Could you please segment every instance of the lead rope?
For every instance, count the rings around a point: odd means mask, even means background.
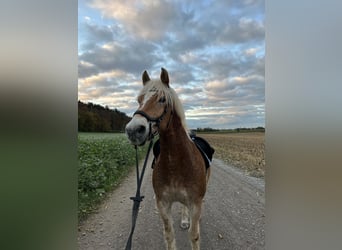
[[[135,197],[130,197],[131,200],[133,200],[132,217],[132,224],[131,231],[129,237],[127,241],[125,250],[130,250],[132,246],[132,238],[135,228],[137,218],[139,210],[140,204],[144,197],[140,195],[140,190],[145,170],[150,152],[151,149],[153,144],[153,136],[152,136],[145,159],[141,174],[142,175],[139,175],[138,158],[138,150],[136,145],[135,144],[136,156],[136,168],[137,184],[137,188]]]

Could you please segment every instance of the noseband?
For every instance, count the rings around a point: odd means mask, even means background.
[[[150,123],[152,122],[156,122],[159,128],[159,125],[163,118],[167,112],[167,107],[163,110],[165,111],[161,114],[162,115],[156,118],[154,118],[150,116],[146,113],[144,111],[140,110],[135,111],[135,114],[134,112],[133,116],[137,114],[139,114],[146,118]]]
[[[133,115],[133,116],[137,114],[141,115],[146,118],[149,123],[149,134],[148,138],[149,140],[153,138],[158,132],[158,130],[156,133],[152,134],[152,123],[155,122],[159,130],[160,123],[163,119],[167,112],[167,108],[166,106],[163,112],[160,116],[155,118],[150,116],[145,112],[141,110],[137,110]],[[171,116],[167,126],[168,128],[172,115],[172,110],[171,112]]]

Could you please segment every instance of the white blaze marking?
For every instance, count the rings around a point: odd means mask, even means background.
[[[147,103],[150,98],[156,94],[157,90],[155,87],[154,87],[145,94],[144,99],[142,103],[142,107],[140,108],[143,108],[146,103]]]

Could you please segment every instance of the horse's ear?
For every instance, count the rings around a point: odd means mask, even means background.
[[[169,87],[169,78],[167,70],[166,70],[163,68],[161,68],[161,75],[160,77],[162,82],[168,87]]]
[[[149,80],[150,82],[150,78],[146,70],[143,72],[142,78],[143,84],[144,86]]]

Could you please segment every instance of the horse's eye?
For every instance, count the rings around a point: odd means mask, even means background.
[[[159,99],[159,103],[165,103],[166,100],[164,96]]]

